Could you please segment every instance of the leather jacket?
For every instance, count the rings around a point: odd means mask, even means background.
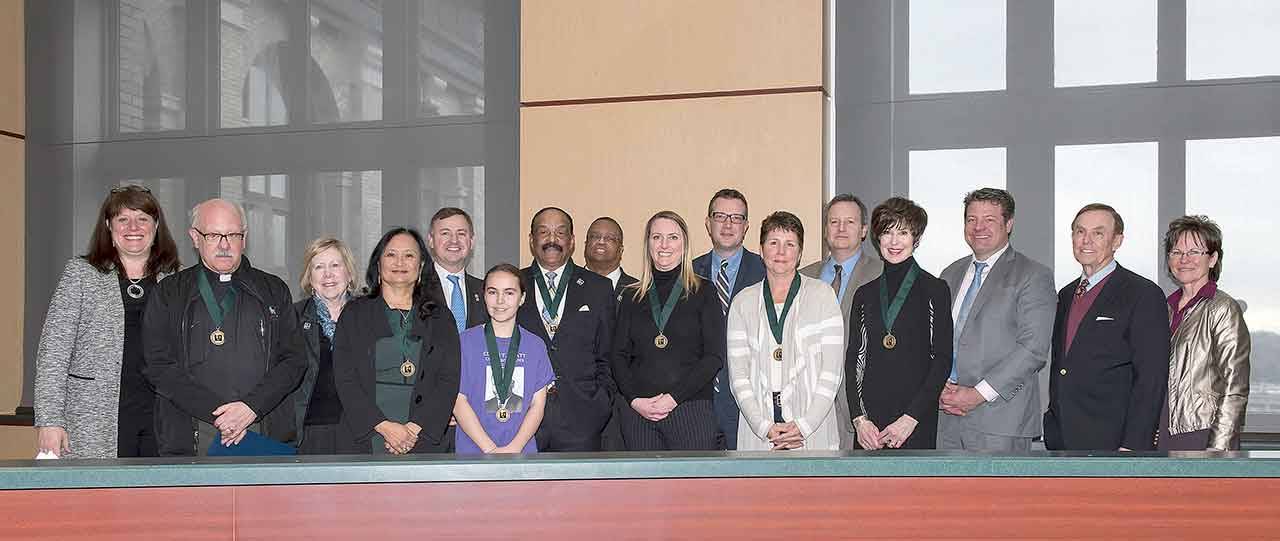
[[[1173,434],[1210,429],[1209,448],[1226,450],[1238,447],[1238,439],[1245,419],[1249,390],[1251,339],[1241,308],[1234,299],[1219,289],[1211,298],[1203,300],[1189,310],[1171,338],[1168,396],[1170,420],[1169,431]]]

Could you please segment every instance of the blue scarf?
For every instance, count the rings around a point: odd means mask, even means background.
[[[336,328],[336,323],[331,316],[328,308],[323,299],[317,294],[313,295],[317,314],[323,335],[328,339],[330,350],[332,351],[334,344],[334,336]],[[344,302],[349,299],[349,293],[344,300]]]

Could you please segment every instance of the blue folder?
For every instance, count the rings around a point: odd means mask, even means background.
[[[298,453],[294,447],[249,430],[239,444],[228,446],[223,445],[220,438],[213,440],[208,449],[208,456],[275,456],[294,455]]]

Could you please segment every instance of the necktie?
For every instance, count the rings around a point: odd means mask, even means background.
[[[728,261],[721,261],[720,267],[715,280],[718,297],[722,307],[722,311],[727,314],[729,308],[730,294],[729,282],[727,274],[727,270],[729,263]]]
[[[831,285],[839,299],[841,292],[843,266],[837,263],[834,267],[834,277],[831,282]]]
[[[1087,277],[1083,277],[1080,281],[1078,286],[1074,294],[1075,298],[1079,298],[1083,296],[1086,292],[1089,285],[1089,281]]]
[[[555,271],[545,273],[547,288],[549,292],[554,293],[556,286],[555,279],[557,275]],[[555,315],[549,311],[547,307],[544,307],[542,312],[545,320],[549,323],[555,321]]]
[[[953,348],[953,360],[950,377],[951,382],[958,382],[957,359],[956,352],[958,348],[961,332],[965,324],[974,300],[982,284],[983,272],[988,263],[974,261],[974,276],[970,286],[966,292],[959,310],[955,324]]]
[[[460,283],[460,279],[458,275],[450,275],[447,277],[453,286],[450,304],[450,308],[456,322],[459,333],[463,332],[466,327],[466,306],[465,297]]]

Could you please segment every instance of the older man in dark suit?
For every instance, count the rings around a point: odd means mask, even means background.
[[[533,299],[522,303],[517,316],[517,323],[545,341],[556,378],[548,394],[544,417],[536,436],[539,451],[600,451],[602,429],[610,416],[613,385],[608,366],[615,311],[614,293],[609,280],[573,264],[572,257],[575,246],[572,218],[560,208],[548,207],[536,212],[531,223],[529,246],[535,262],[523,270]]]
[[[883,263],[876,254],[862,250],[862,244],[867,232],[867,214],[865,204],[858,198],[850,194],[838,194],[824,207],[824,242],[830,254],[826,259],[811,264],[799,270],[802,274],[830,283],[837,294],[845,326],[845,336],[848,336],[848,326],[853,297],[858,288],[880,276],[883,271]],[[844,381],[837,390],[834,411],[839,428],[840,450],[857,449],[856,432],[851,421]]]
[[[1154,441],[1167,386],[1170,340],[1167,307],[1162,290],[1155,283],[1117,264],[1113,256],[1123,241],[1124,222],[1111,206],[1095,203],[1081,208],[1072,223],[1073,256],[1082,265],[1082,276],[1060,290],[1053,336],[1049,407],[1044,416],[1045,447],[1056,450],[1153,450]]]
[[[639,281],[621,268],[621,261],[624,250],[624,235],[620,225],[613,217],[603,216],[594,220],[588,229],[584,245],[584,259],[586,268],[610,280],[613,290],[615,302],[620,306],[625,287]],[[602,450],[607,451],[624,451],[625,447],[619,425],[622,408],[628,406],[619,403],[617,389],[612,389],[615,403],[611,407],[612,415],[602,432]]]

